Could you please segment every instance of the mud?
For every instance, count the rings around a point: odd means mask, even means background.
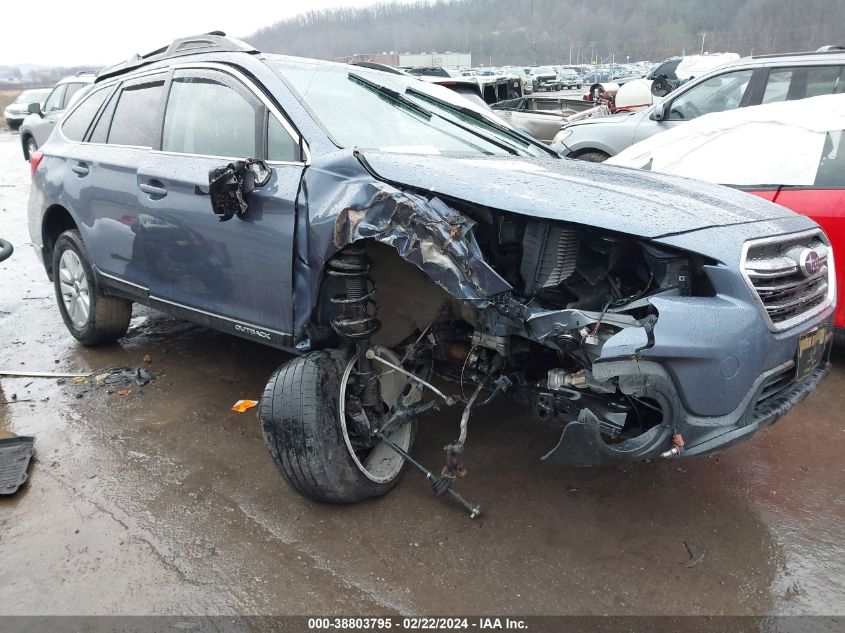
[[[69,380],[0,377],[0,410],[0,433],[30,434],[38,438],[29,483],[14,497],[0,499],[0,614],[280,614],[297,613],[748,614],[845,613],[845,514],[842,497],[845,393],[844,351],[836,350],[836,367],[819,391],[778,424],[742,445],[713,456],[609,468],[573,470],[539,463],[539,459],[558,439],[556,432],[533,422],[520,407],[505,404],[480,411],[472,420],[465,456],[470,475],[461,481],[461,491],[484,508],[484,516],[471,522],[458,507],[432,497],[423,478],[411,471],[387,498],[348,507],[316,505],[292,493],[273,466],[264,446],[253,409],[243,415],[229,410],[237,399],[257,399],[270,372],[286,358],[282,353],[136,307],[129,333],[119,346],[84,349],[65,332],[49,283],[29,243],[26,222],[29,170],[21,155],[18,135],[0,132],[0,235],[14,243],[16,254],[0,266],[0,370],[96,372],[109,367],[146,367],[155,379],[143,388],[132,383],[128,393]],[[442,447],[456,435],[459,410],[425,418],[413,454],[434,468],[443,464]]]

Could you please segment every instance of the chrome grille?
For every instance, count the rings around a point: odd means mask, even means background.
[[[765,313],[770,327],[776,330],[786,329],[818,313],[833,301],[835,289],[832,252],[824,235],[818,231],[748,242],[743,253],[743,273]]]

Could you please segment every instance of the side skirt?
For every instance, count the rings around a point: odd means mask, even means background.
[[[98,286],[105,293],[145,305],[175,317],[180,318],[229,334],[294,354],[300,353],[294,348],[294,339],[292,335],[265,327],[241,321],[235,319],[164,299],[150,294],[147,288],[108,274],[95,270]]]

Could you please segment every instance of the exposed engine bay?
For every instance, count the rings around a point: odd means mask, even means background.
[[[503,393],[529,404],[539,420],[565,429],[560,444],[544,457],[554,461],[578,465],[605,463],[609,457],[635,457],[656,451],[669,457],[681,453],[684,439],[673,431],[662,402],[629,385],[623,389],[615,376],[595,370],[603,361],[604,343],[628,327],[646,332],[642,350],[653,344],[652,330],[660,314],[649,300],[657,296],[687,296],[713,293],[702,271],[703,257],[664,248],[649,241],[573,224],[534,219],[476,207],[463,208],[458,207],[445,240],[463,240],[511,289],[483,301],[464,302],[442,291],[430,296],[408,278],[375,281],[381,269],[397,267],[383,262],[385,246],[364,241],[365,249],[353,248],[341,252],[329,263],[328,276],[335,279],[331,302],[337,308],[331,321],[334,332],[354,342],[359,358],[365,359],[352,406],[360,432],[381,441],[415,415],[433,409],[434,404],[407,403],[397,411],[367,411],[366,402],[381,402],[369,389],[377,389],[373,374],[374,365],[407,375],[417,387],[426,387],[443,405],[464,407],[457,440],[445,447],[446,463],[439,477],[411,460],[431,480],[437,494],[449,489],[472,513],[472,505],[452,490],[450,482],[467,471],[460,462],[472,413]],[[436,311],[390,346],[403,358],[400,365],[369,349],[370,341],[387,342],[378,335],[383,319],[393,331],[398,317],[390,312],[389,304],[414,298],[419,300],[416,317],[435,306]],[[456,387],[454,395],[430,383],[432,375],[450,382]],[[390,292],[406,298],[378,301],[387,284]],[[426,246],[425,237],[417,236],[421,252]],[[379,307],[389,308],[380,317]],[[599,442],[605,450],[594,450]],[[428,203],[442,204],[435,198]]]

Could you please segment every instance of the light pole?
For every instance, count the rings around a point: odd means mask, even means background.
[[[705,40],[706,36],[706,32],[702,32],[701,35],[702,35],[701,50],[700,52],[703,56],[704,52]]]

